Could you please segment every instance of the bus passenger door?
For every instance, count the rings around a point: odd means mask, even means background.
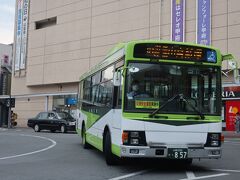
[[[121,70],[119,70],[120,73],[120,77],[118,78],[121,78],[120,85],[116,86],[113,86],[113,99],[112,104],[113,120],[113,124],[112,124],[114,128],[120,129],[121,128],[121,124],[120,121],[121,123],[122,111],[122,94],[123,82],[123,78],[121,74],[122,74]],[[118,70],[114,71],[117,72]]]

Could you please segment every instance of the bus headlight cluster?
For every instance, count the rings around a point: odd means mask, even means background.
[[[146,141],[145,132],[143,131],[123,131],[122,136],[122,141],[123,145],[141,146],[145,146],[146,145]]]
[[[206,145],[205,143],[206,148],[207,147],[220,147],[221,145],[221,134],[219,133],[208,133]]]

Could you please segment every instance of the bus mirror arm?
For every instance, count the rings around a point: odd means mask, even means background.
[[[239,79],[238,66],[237,62],[232,54],[225,54],[227,55],[222,55],[222,61],[226,61],[224,60],[228,61],[228,67],[229,67],[231,68],[227,71],[226,72],[222,71],[223,74],[227,77],[228,77],[228,73],[233,71],[234,77],[234,81],[235,83],[239,83]]]

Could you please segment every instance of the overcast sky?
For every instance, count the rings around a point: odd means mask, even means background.
[[[8,44],[13,43],[14,35],[14,27],[15,9],[15,1],[17,0],[0,0],[0,43],[4,44]]]

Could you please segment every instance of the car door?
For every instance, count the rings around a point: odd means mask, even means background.
[[[51,112],[49,113],[48,114],[48,124],[49,122],[48,127],[50,129],[57,129],[58,125],[57,121],[58,119],[55,113]]]
[[[40,113],[37,119],[37,123],[40,127],[42,129],[46,129],[47,127],[48,121],[47,123],[48,119],[48,113],[47,112],[43,112],[41,113]]]

